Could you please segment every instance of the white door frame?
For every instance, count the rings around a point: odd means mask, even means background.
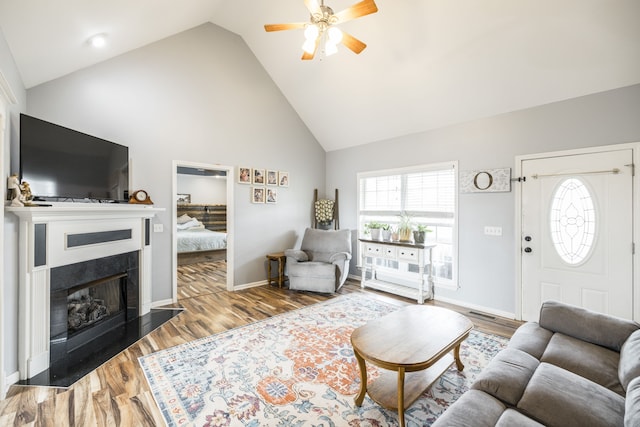
[[[176,234],[177,226],[177,201],[175,195],[178,194],[177,183],[178,167],[198,168],[210,170],[216,170],[225,171],[227,177],[226,181],[227,247],[227,280],[226,287],[228,291],[234,291],[234,202],[234,184],[235,182],[234,167],[216,164],[207,164],[185,161],[174,160],[172,168],[172,227],[171,231],[172,239],[172,299],[174,303],[177,302],[177,238]]]
[[[518,156],[515,159],[515,177],[522,177],[522,163],[525,161],[552,157],[574,155],[620,150],[631,149],[633,153],[633,165],[640,166],[640,142],[635,142],[577,149]],[[515,309],[516,319],[522,319],[522,288],[523,284],[522,277],[522,214],[521,210],[522,198],[522,190],[521,183],[515,182],[515,249],[516,269]],[[633,180],[633,237],[634,245],[640,241],[640,182],[638,173],[634,173]],[[633,320],[640,321],[640,263],[639,258],[634,252],[633,265]]]

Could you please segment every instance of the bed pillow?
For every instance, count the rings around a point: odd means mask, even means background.
[[[179,230],[185,230],[193,227],[197,227],[200,225],[201,225],[199,221],[197,219],[193,218],[191,220],[182,224],[177,224],[178,231]]]
[[[184,224],[194,219],[190,217],[186,214],[183,214],[183,215],[177,218],[177,224]]]

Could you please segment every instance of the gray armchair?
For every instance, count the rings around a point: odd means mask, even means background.
[[[345,282],[348,274],[351,257],[351,230],[322,230],[306,228],[299,250],[291,249],[285,250],[290,289],[311,291],[325,293],[332,293],[338,290]]]

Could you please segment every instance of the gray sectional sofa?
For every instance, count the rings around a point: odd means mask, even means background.
[[[640,324],[557,302],[550,301],[544,303],[541,309],[539,322],[527,322],[517,330],[506,348],[495,357],[472,385],[433,425],[437,427],[504,426],[557,426],[561,427],[608,426],[640,427]]]

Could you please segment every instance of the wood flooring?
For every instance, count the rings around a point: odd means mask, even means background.
[[[152,396],[138,362],[138,357],[213,334],[326,300],[335,296],[293,291],[266,285],[234,292],[225,291],[224,280],[210,275],[223,274],[212,262],[182,267],[179,276],[182,284],[186,286],[178,304],[171,307],[183,306],[185,311],[96,369],[67,389],[23,386],[12,386],[5,400],[0,401],[0,426],[75,426],[82,427],[97,426],[101,427],[124,426],[163,426],[164,422]],[[479,330],[510,337],[521,322],[476,314],[462,308],[436,302],[435,305],[451,308],[468,316]],[[337,294],[343,294],[364,292],[373,297],[402,304],[409,304],[413,301],[380,292],[360,289],[359,283],[349,280]]]

